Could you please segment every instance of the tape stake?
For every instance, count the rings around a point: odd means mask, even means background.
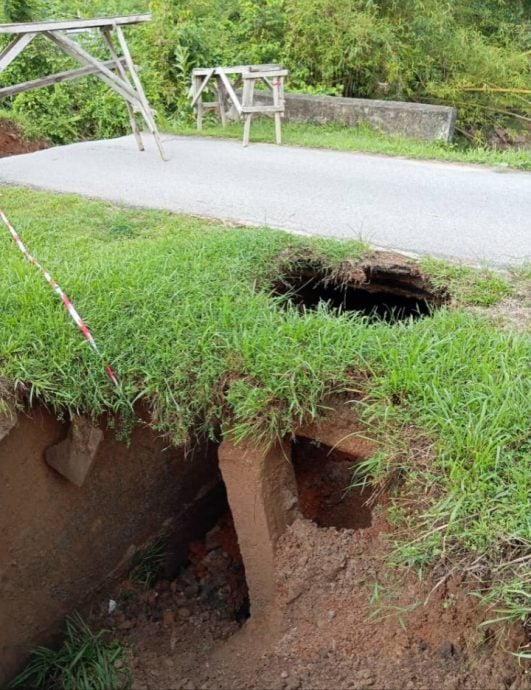
[[[61,300],[66,310],[93,350],[99,355],[103,362],[107,374],[114,385],[119,388],[119,382],[112,368],[104,359],[94,339],[90,330],[78,313],[69,299],[48,271],[45,270],[42,266],[29,252],[23,243],[21,239],[2,210],[0,208],[0,217],[10,233],[15,243],[26,259],[36,267],[42,274],[52,289],[58,296]]]

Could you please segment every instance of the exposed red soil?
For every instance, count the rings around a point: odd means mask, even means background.
[[[348,489],[352,478],[354,461],[350,455],[332,450],[326,446],[320,446],[313,442],[305,439],[300,439],[293,445],[292,458],[297,480],[300,510],[303,516],[315,522],[318,526],[354,529],[369,527],[372,519],[371,510],[367,503],[372,494],[368,489],[363,490],[359,488]]]
[[[104,620],[130,648],[130,661],[134,676],[133,690],[222,690],[318,690],[377,689],[520,690],[531,687],[525,671],[508,651],[523,641],[523,631],[515,629],[513,638],[496,639],[496,631],[478,627],[485,617],[465,580],[457,576],[438,586],[436,581],[419,581],[416,575],[393,569],[386,560],[390,551],[389,536],[391,532],[382,503],[370,511],[357,494],[340,494],[352,460],[334,453],[323,459],[323,449],[301,442],[293,453],[302,510],[307,517],[297,519],[280,540],[276,555],[276,598],[268,624],[242,620],[231,603],[245,592],[240,559],[230,518],[226,515],[202,542],[191,545],[190,563],[175,580],[159,582],[154,591],[118,600],[118,611]],[[342,524],[344,528],[320,527],[317,523]],[[239,569],[239,579],[231,580],[230,571]]]
[[[2,118],[0,121],[0,158],[20,154],[41,150],[47,148],[48,144],[44,140],[30,139],[25,138],[18,125],[8,120]]]

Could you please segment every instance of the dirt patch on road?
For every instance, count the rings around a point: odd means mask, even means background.
[[[0,119],[0,158],[15,155],[31,152],[48,148],[49,144],[43,140],[33,139],[29,139],[25,137],[20,127],[15,123],[6,119]]]

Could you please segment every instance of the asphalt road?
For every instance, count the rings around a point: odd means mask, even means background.
[[[139,153],[132,137],[70,145],[0,160],[0,183],[28,185],[61,192],[71,192],[131,205],[150,207],[337,238],[361,238],[380,247],[501,266],[531,259],[531,173],[495,170],[491,168],[411,160],[372,155],[252,143],[246,150],[236,141],[189,137],[163,136],[170,161],[161,162],[151,138],[146,136],[147,151]]]

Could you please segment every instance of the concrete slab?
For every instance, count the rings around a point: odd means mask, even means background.
[[[289,443],[276,444],[266,451],[254,448],[251,444],[243,442],[237,445],[230,440],[224,440],[218,449],[219,465],[226,486],[229,503],[233,516],[241,552],[243,558],[250,597],[252,619],[268,617],[275,593],[275,550],[278,539],[298,515],[297,487],[291,460]]]
[[[356,98],[349,98],[288,93],[285,97],[286,101],[286,121],[314,124],[335,123],[352,127],[367,123],[379,131],[394,135],[430,141],[452,141],[457,113],[455,108],[444,106],[428,104]],[[255,104],[272,104],[272,96],[269,91],[257,92],[254,97]]]
[[[84,417],[75,417],[72,421],[67,438],[59,443],[47,449],[45,455],[47,463],[72,483],[79,487],[83,485],[88,474],[95,460],[99,445],[103,440],[104,434],[102,430],[92,424],[90,420]]]

